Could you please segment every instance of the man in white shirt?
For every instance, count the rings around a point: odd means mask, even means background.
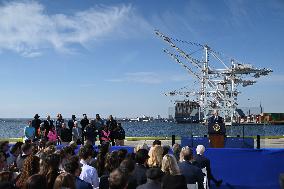
[[[92,159],[92,155],[93,153],[91,149],[84,147],[82,147],[79,152],[80,162],[83,166],[82,165],[82,170],[80,175],[80,179],[84,180],[84,181],[89,183],[95,188],[99,187],[99,181],[97,171],[94,167],[88,165],[89,161]]]

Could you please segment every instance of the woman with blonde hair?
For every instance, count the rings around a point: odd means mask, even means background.
[[[156,145],[152,147],[151,147],[149,151],[148,167],[149,166],[150,168],[157,167],[161,167],[162,165],[163,153],[163,149],[160,145]]]
[[[186,155],[187,153],[190,148],[187,146],[183,147],[182,147],[179,158],[179,162],[183,162],[184,160],[185,153]]]
[[[163,157],[162,162],[162,166],[161,170],[165,173],[164,177],[162,179],[162,188],[165,189],[187,189],[187,186],[186,179],[182,174],[181,176],[180,170],[175,157],[174,156],[170,154],[167,154]]]

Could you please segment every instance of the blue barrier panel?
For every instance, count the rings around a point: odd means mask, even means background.
[[[211,164],[212,172],[215,177],[219,179],[223,179],[223,183],[221,188],[232,189],[239,189],[237,188],[246,189],[279,189],[279,183],[278,179],[280,173],[284,173],[284,149],[263,149],[259,150],[253,149],[230,149],[226,148],[220,149],[214,149],[206,149],[205,156],[211,160]],[[211,188],[215,188],[212,184]]]
[[[234,137],[230,137],[225,139],[225,148],[254,148],[254,139],[252,138],[244,138]],[[194,138],[188,137],[182,137],[181,140],[181,146],[190,146],[195,148],[198,145],[202,145],[208,148],[210,147],[209,140],[209,138],[203,137],[192,137]]]

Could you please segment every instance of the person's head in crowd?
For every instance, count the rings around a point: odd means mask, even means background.
[[[71,157],[71,156],[75,155],[74,149],[73,148],[69,146],[66,146],[62,148],[63,152],[67,157]]]
[[[81,147],[79,151],[79,155],[80,159],[84,160],[85,162],[89,163],[89,162],[92,158],[93,154],[92,150],[89,150],[91,149],[85,147],[84,145],[83,147]]]
[[[28,181],[26,181],[24,189],[47,189],[47,181],[45,176],[40,174],[35,174],[33,175],[26,180]]]
[[[100,119],[100,115],[98,114],[96,114],[96,119],[99,120]]]
[[[134,172],[135,166],[135,162],[131,159],[127,159],[123,160],[120,164],[119,168],[123,171],[127,173],[129,175],[130,175]]]
[[[77,128],[78,126],[78,122],[76,120],[74,123],[74,128]]]
[[[3,182],[12,182],[13,180],[13,172],[9,171],[3,171],[1,172],[0,170],[0,183]]]
[[[12,154],[16,157],[21,153],[21,147],[23,143],[24,142],[17,142],[11,147],[10,152]]]
[[[39,119],[41,117],[37,114],[35,114],[34,119]]]
[[[173,154],[176,158],[178,162],[180,158],[181,147],[180,144],[175,143],[173,146]]]
[[[39,143],[39,147],[40,149],[44,149],[46,145],[46,140],[44,139],[40,139]]]
[[[45,130],[44,122],[40,123],[40,130],[43,131]]]
[[[113,120],[113,116],[111,115],[109,115],[109,120]]]
[[[72,115],[72,120],[76,120],[76,116],[74,115]]]
[[[203,155],[205,151],[205,147],[202,145],[198,145],[196,148],[196,150],[197,154],[202,155]]]
[[[112,189],[126,189],[128,184],[128,175],[123,171],[119,168],[116,169],[112,172],[110,173],[109,180],[109,188]]]
[[[104,154],[108,153],[110,148],[110,143],[108,142],[104,142],[106,143],[102,143],[99,148],[99,153]]]
[[[57,176],[56,180],[55,180],[53,189],[64,189],[62,188],[71,189],[76,189],[75,182],[75,177],[72,175],[68,173],[61,173],[61,174]]]
[[[50,115],[47,115],[46,120],[50,120]]]
[[[186,146],[182,148],[180,155],[180,162],[185,161],[191,161],[193,158],[193,154],[192,149],[187,146]]]
[[[46,146],[46,149],[45,147],[44,151],[46,154],[51,154],[55,153],[56,149],[57,148],[53,145],[49,145],[51,146]]]
[[[24,143],[21,147],[22,154],[24,155],[28,155],[32,154],[32,150],[33,148],[32,144],[28,143]]]
[[[32,155],[29,155],[24,161],[22,171],[20,175],[19,179],[18,179],[16,184],[18,188],[23,188],[24,185],[28,178],[33,175],[39,173],[40,169],[40,158],[36,156]]]
[[[160,168],[151,168],[147,170],[146,173],[146,177],[149,179],[160,182],[162,178],[164,175],[163,170],[162,172]]]
[[[32,155],[36,155],[39,151],[38,146],[34,143],[32,143]]]
[[[65,163],[64,167],[64,171],[71,174],[76,177],[79,177],[81,172],[81,165],[80,165],[78,156],[73,156]]]
[[[166,174],[173,175],[173,176],[178,175],[180,175],[180,171],[175,157],[174,156],[170,154],[166,154],[163,158],[162,162],[162,166],[161,170]]]
[[[86,119],[87,119],[87,114],[83,114],[83,118]]]
[[[27,124],[29,127],[32,127],[32,121],[29,120]]]
[[[127,153],[128,153],[126,149],[119,149],[118,152],[119,162],[121,163],[126,157]]]
[[[156,145],[152,147],[151,147],[148,154],[149,154],[149,156],[148,163],[149,167],[161,167],[163,155],[163,149],[160,145]]]
[[[134,150],[135,154],[139,149],[144,149],[149,150],[149,148],[147,144],[145,143],[141,143],[137,145]]]
[[[97,156],[97,152],[95,150],[93,145],[91,144],[85,144],[84,147],[88,149],[92,152],[92,158],[95,158]]]
[[[164,145],[162,146],[163,150],[163,156],[169,153],[170,149],[170,146],[168,145]]]
[[[114,151],[109,153],[106,155],[105,165],[105,168],[108,173],[112,172],[113,170],[119,167],[120,163],[118,153],[118,151]]]
[[[62,119],[62,116],[59,112],[57,115],[57,119]]]
[[[55,154],[50,154],[46,156],[46,157],[42,159],[42,163],[40,173],[44,175],[47,175],[49,173],[54,172],[54,173],[59,171],[60,160],[60,156],[61,155],[53,153]]]
[[[55,130],[55,126],[53,125],[52,125],[51,130],[53,132],[57,131]]]
[[[148,151],[149,150],[143,149],[139,149],[135,155],[135,160],[137,164],[147,166],[147,162],[149,158]]]
[[[61,127],[64,129],[66,128],[66,124],[67,123],[63,122]]]
[[[161,146],[161,141],[159,140],[154,140],[152,144],[152,146],[159,145]]]
[[[125,160],[126,159],[130,159],[134,161],[135,161],[135,153],[133,152],[131,153],[127,153]]]
[[[109,129],[108,125],[104,124],[103,127],[104,132],[105,131],[109,131]]]
[[[0,151],[4,152],[6,154],[9,150],[9,141],[1,141],[0,144]]]

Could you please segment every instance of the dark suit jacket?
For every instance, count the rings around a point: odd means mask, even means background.
[[[213,116],[209,118],[208,121],[208,133],[211,134],[221,134],[225,135],[226,131],[225,125],[222,117],[218,116],[217,117]],[[219,131],[216,131],[213,129],[213,125],[217,124],[216,123],[221,127]]]
[[[208,121],[208,123],[223,123],[223,118],[219,116],[217,116],[217,119],[215,116],[211,116]]]
[[[145,166],[138,164],[135,165],[135,169],[133,175],[133,176],[136,180],[137,181],[137,185],[141,185],[146,183],[147,181],[146,173],[147,169]]]
[[[44,120],[44,129],[47,131],[45,132],[47,136],[48,132],[52,129],[53,125],[54,127],[53,120],[50,120],[48,121],[49,120]]]
[[[196,158],[194,158],[197,163],[197,166],[202,169],[205,168],[206,168],[207,174],[208,179],[212,178],[211,170],[210,161],[210,160],[203,155],[199,155],[199,154],[194,157]]]
[[[91,184],[84,181],[77,177],[76,178],[75,182],[76,188],[77,189],[93,189],[93,188]]]
[[[162,188],[165,189],[187,189],[187,187],[186,178],[182,175],[174,175],[176,176],[166,174],[166,175],[163,176],[162,181]]]
[[[161,189],[161,182],[152,180],[150,179],[148,179],[146,183],[137,187],[137,189]]]
[[[197,181],[198,185],[198,188],[200,189],[204,189],[203,183],[204,179],[204,175],[199,167],[193,165],[189,162],[188,161],[184,161],[180,163],[179,164],[180,170],[183,175],[185,176],[187,184],[195,184]]]

